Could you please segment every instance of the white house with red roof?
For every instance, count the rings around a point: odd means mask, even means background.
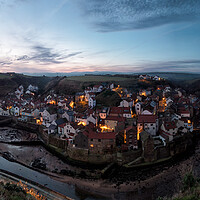
[[[143,132],[143,130],[147,132],[153,136],[155,136],[158,130],[158,119],[156,115],[139,115],[138,118],[137,125],[137,129],[138,135],[142,130]]]
[[[58,134],[59,134],[61,138],[66,139],[71,141],[74,140],[75,137],[78,132],[80,127],[76,124],[78,123],[74,123],[72,122],[70,123],[65,123],[58,125]]]
[[[160,135],[166,139],[169,139],[167,140],[172,141],[174,137],[178,131],[178,128],[175,121],[172,121],[168,122],[163,122],[163,124],[161,126],[160,131],[161,129],[161,133]]]

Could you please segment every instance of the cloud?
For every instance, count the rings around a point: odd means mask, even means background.
[[[140,63],[136,63],[137,67],[140,67],[140,71],[147,72],[173,72],[177,71],[184,72],[200,72],[200,60],[196,59],[193,59],[189,60],[183,60],[165,61],[143,61]]]
[[[0,0],[0,8],[9,7],[13,8],[11,7],[18,5],[19,3],[23,3],[28,1],[30,0]]]
[[[153,27],[171,23],[183,22],[197,20],[200,16],[200,0],[137,0],[76,0],[81,3],[81,7],[84,11],[86,17],[87,16],[90,22],[92,22],[93,26],[97,31],[104,32],[141,29]]]
[[[52,48],[46,47],[43,45],[33,45],[31,48],[33,52],[29,55],[24,55],[17,58],[17,61],[32,61],[41,63],[46,64],[58,64],[66,62],[66,59],[76,56],[82,53],[83,52],[75,52],[69,53],[56,51],[56,50]]]

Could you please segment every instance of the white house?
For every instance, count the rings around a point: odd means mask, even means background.
[[[75,123],[65,123],[67,124],[62,124],[58,126],[58,134],[59,134],[61,138],[69,140],[71,142],[73,141],[79,130],[79,128],[77,124]]]
[[[117,107],[132,107],[133,105],[133,100],[123,100],[119,103],[121,104]]]
[[[159,81],[160,79],[160,77],[156,75],[156,76],[153,77],[153,80]]]
[[[41,120],[43,123],[43,125],[48,126],[49,126],[50,123],[57,119],[57,114],[51,114],[45,109],[41,114]]]
[[[163,124],[162,124],[160,129],[161,131],[161,136],[165,138],[168,138],[170,142],[171,141],[172,141],[178,130],[178,128],[175,121],[170,121],[172,122],[163,122]]]
[[[96,119],[94,115],[92,114],[90,114],[87,118],[87,123],[88,125],[91,121],[91,123],[96,124]]]
[[[142,107],[141,102],[137,102],[135,105],[135,110],[137,115],[141,114],[142,110]]]
[[[20,108],[17,106],[13,106],[10,110],[10,114],[14,116],[19,116],[20,114]]]
[[[88,102],[88,106],[91,108],[94,108],[96,105],[96,99],[94,97],[90,97]]]
[[[155,136],[158,130],[158,120],[156,115],[139,115],[138,117],[137,126],[137,130],[138,134],[143,131],[143,130],[147,132],[153,136]]]
[[[88,101],[89,101],[90,97],[95,97],[96,96],[94,92],[89,92],[85,94],[85,100]]]
[[[93,92],[101,92],[103,90],[103,86],[101,85],[96,85],[94,86],[93,87]]]
[[[0,116],[9,116],[10,115],[9,110],[9,109],[4,110],[3,108],[0,108]]]

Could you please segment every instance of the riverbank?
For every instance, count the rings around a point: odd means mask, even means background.
[[[198,166],[200,165],[200,143],[198,143],[196,147],[195,152],[192,156],[185,160],[179,162],[169,167],[162,168],[163,171],[152,177],[145,179],[147,180],[142,180],[138,179],[134,181],[127,178],[127,180],[123,182],[116,180],[116,182],[113,180],[111,181],[108,179],[93,180],[77,178],[77,177],[64,176],[60,174],[56,174],[51,172],[43,171],[56,180],[62,182],[73,185],[77,188],[77,191],[81,191],[82,193],[86,192],[92,195],[92,194],[102,196],[109,198],[117,199],[117,198],[121,199],[125,198],[128,199],[132,199],[134,196],[134,199],[155,199],[159,196],[171,196],[180,190],[183,178],[185,174],[192,171],[196,177],[200,177],[200,170]],[[13,147],[9,149],[16,152]],[[27,164],[26,162],[22,164]]]
[[[197,168],[200,164],[200,146],[199,142],[196,146],[195,152],[186,159],[181,160],[158,165],[159,166],[148,166],[138,167],[135,169],[128,169],[118,166],[115,171],[104,178],[104,179],[96,177],[101,177],[101,169],[93,169],[83,168],[69,164],[69,162],[63,162],[63,159],[58,158],[55,154],[50,153],[43,145],[25,145],[22,143],[17,142],[17,145],[11,144],[1,143],[0,148],[0,152],[2,155],[6,152],[10,154],[14,161],[32,169],[47,175],[57,181],[74,186],[77,193],[93,199],[93,194],[96,197],[103,198],[122,199],[143,199],[155,199],[159,196],[171,196],[180,190],[181,185],[184,174],[193,171],[200,178],[200,169]],[[46,165],[45,171],[37,167],[33,167],[32,164],[36,160]],[[14,134],[13,129],[8,133]]]
[[[44,199],[53,200],[72,200],[72,199],[68,197],[55,192],[43,186],[28,180],[22,177],[21,177],[14,175],[11,173],[4,170],[0,170],[0,182],[3,184],[10,184],[15,185],[23,188],[22,189],[22,190],[26,189],[25,191],[29,193],[30,190],[33,194],[39,194],[39,195],[44,197]],[[33,199],[35,199],[34,196]]]

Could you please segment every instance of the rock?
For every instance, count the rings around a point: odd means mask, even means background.
[[[12,162],[16,161],[15,160],[14,156],[9,152],[3,152],[2,154],[3,158],[4,158]]]
[[[41,158],[38,158],[34,160],[31,165],[33,166],[31,167],[37,168],[42,170],[46,170],[46,163],[44,161],[43,162]]]

